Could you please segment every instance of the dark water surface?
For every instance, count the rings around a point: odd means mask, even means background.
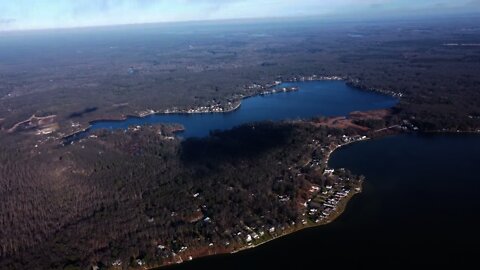
[[[224,130],[243,124],[251,122],[270,120],[304,119],[322,115],[327,116],[341,116],[357,110],[373,110],[393,107],[399,100],[389,96],[359,90],[346,85],[344,81],[312,81],[310,82],[284,83],[278,87],[285,87],[298,86],[301,90],[295,92],[279,93],[263,96],[257,96],[244,99],[241,106],[238,110],[228,113],[177,114],[158,114],[141,118],[137,117],[131,117],[122,121],[96,121],[92,123],[89,132],[100,129],[125,129],[130,126],[141,125],[148,125],[162,123],[181,123],[186,129],[180,136],[185,137],[200,137],[208,135],[213,130]],[[88,133],[78,135],[86,135]]]
[[[476,265],[480,249],[480,136],[460,135],[400,135],[353,144],[340,149],[333,154],[330,165],[334,167],[346,167],[358,174],[364,174],[366,178],[363,193],[352,199],[343,215],[331,224],[298,232],[265,244],[259,247],[232,255],[224,255],[202,258],[166,269],[256,269],[260,267],[268,269],[323,269],[327,266],[339,268],[350,267],[354,269],[370,267],[389,269],[396,266],[405,265],[416,268],[420,265],[454,266],[456,270],[460,266],[472,262]]]

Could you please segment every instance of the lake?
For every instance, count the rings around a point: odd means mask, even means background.
[[[197,259],[183,264],[166,268],[175,270],[196,269],[254,269],[268,264],[268,269],[321,269],[327,266],[361,268],[368,267],[389,268],[401,266],[417,267],[421,265],[430,266],[453,266],[457,268],[470,262],[476,263],[479,249],[480,237],[480,178],[478,170],[480,162],[480,136],[470,135],[399,135],[353,144],[336,150],[331,158],[330,165],[335,168],[344,167],[351,169],[354,173],[366,175],[364,192],[352,199],[343,215],[331,224],[301,231],[265,244],[256,248],[231,255],[221,255]],[[319,266],[311,268],[311,264]]]
[[[159,124],[160,123],[179,123],[185,127],[185,131],[181,133],[181,137],[204,137],[214,130],[225,130],[246,123],[270,120],[274,121],[281,120],[305,119],[317,116],[343,116],[358,110],[362,111],[389,108],[394,106],[399,100],[389,96],[366,91],[362,91],[349,86],[343,81],[309,81],[307,82],[283,83],[277,87],[299,87],[299,91],[273,94],[264,96],[256,96],[244,99],[240,108],[232,112],[226,113],[175,114],[157,114],[144,117],[129,117],[125,120],[117,121],[107,121],[103,120],[91,122],[91,128],[86,132],[77,134],[74,139],[80,138],[92,131],[100,129],[126,129],[130,126]]]

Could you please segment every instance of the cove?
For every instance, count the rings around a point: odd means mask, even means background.
[[[362,111],[389,108],[393,106],[399,101],[394,97],[367,91],[362,91],[347,85],[344,81],[326,81],[315,81],[284,83],[277,87],[298,87],[300,91],[290,92],[283,92],[262,96],[256,96],[244,99],[241,105],[237,110],[226,113],[166,114],[156,114],[143,117],[129,117],[125,120],[115,121],[102,120],[92,122],[90,128],[84,132],[78,133],[67,139],[71,141],[82,137],[93,131],[101,129],[126,129],[131,126],[175,123],[183,125],[185,129],[180,135],[185,138],[207,136],[212,130],[226,130],[242,124],[261,121],[270,121],[306,119],[318,116],[345,116],[354,111]]]
[[[475,265],[478,261],[478,244],[480,240],[480,217],[480,179],[478,169],[480,162],[480,135],[397,135],[388,137],[356,143],[340,148],[332,154],[329,164],[334,168],[345,167],[357,174],[366,175],[363,192],[352,199],[343,214],[336,220],[328,225],[306,229],[239,253],[201,258],[178,265],[162,268],[179,270],[194,269],[255,269],[259,268],[278,269],[323,269],[327,266],[339,268],[364,269],[395,269],[399,266],[405,266],[409,269],[414,269],[419,266],[450,266],[454,269],[465,268],[469,263]]]

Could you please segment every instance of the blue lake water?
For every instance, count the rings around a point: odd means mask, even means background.
[[[91,123],[91,127],[86,133],[100,129],[125,129],[130,126],[141,125],[149,125],[163,123],[179,123],[185,127],[185,131],[181,133],[182,138],[207,136],[213,130],[224,130],[246,123],[270,120],[274,121],[283,120],[306,119],[318,116],[342,116],[358,110],[362,111],[380,109],[393,107],[398,101],[396,98],[371,92],[359,90],[349,86],[343,81],[310,81],[304,82],[284,83],[278,87],[299,87],[299,91],[273,94],[264,96],[257,96],[244,99],[241,106],[238,110],[227,113],[177,114],[159,114],[142,117],[131,117],[121,121],[96,121]]]

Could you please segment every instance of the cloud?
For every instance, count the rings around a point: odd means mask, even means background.
[[[15,20],[4,20],[0,25],[0,29],[16,29],[49,28],[141,23],[175,21],[263,17],[299,16],[304,15],[325,15],[366,13],[370,12],[377,13],[394,12],[403,10],[440,9],[446,10],[454,8],[468,10],[480,7],[480,0],[330,0],[34,0],[0,0],[0,18],[15,18]]]
[[[223,9],[233,4],[241,2],[250,2],[252,5],[252,0],[130,0],[38,0],[34,1],[28,0],[18,0],[12,1],[0,0],[0,18],[5,17],[15,17],[18,19],[13,23],[8,24],[10,29],[48,28],[122,24],[143,23],[173,21],[196,20],[210,19],[215,17]],[[6,26],[0,26],[5,30]]]
[[[240,0],[168,0],[99,0],[97,1],[73,1],[71,4],[71,9],[74,14],[77,15],[104,14],[108,14],[126,10],[135,11],[139,10],[148,12],[149,9],[157,10],[162,7],[171,6],[182,7],[198,7],[219,9],[220,7],[229,5],[229,4],[242,1]]]

